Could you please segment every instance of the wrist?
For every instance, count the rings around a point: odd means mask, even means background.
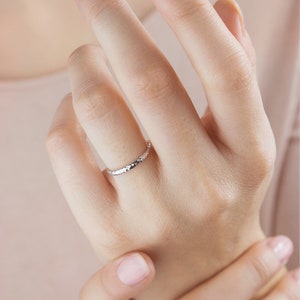
[[[184,253],[175,247],[172,254],[164,255],[161,251],[154,260],[156,271],[156,276],[150,287],[135,300],[170,299],[176,299],[184,295],[210,278],[216,275],[229,265],[239,257],[254,244],[265,239],[265,237],[258,225],[256,228],[248,232],[239,238],[237,238],[238,242],[230,243],[224,239],[221,243],[214,244],[215,250],[208,245],[203,245],[198,249],[197,253],[194,252]],[[211,249],[209,252],[206,248]]]

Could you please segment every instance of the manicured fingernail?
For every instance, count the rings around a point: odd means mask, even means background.
[[[295,271],[294,271],[292,275],[293,277],[296,281],[299,286],[300,286],[300,268],[298,269]]]
[[[134,286],[138,284],[144,280],[150,273],[150,270],[144,258],[139,254],[135,254],[128,256],[123,260],[119,266],[117,271],[120,281],[129,286]]]
[[[286,263],[293,252],[293,245],[290,239],[284,236],[280,236],[273,238],[268,241],[268,246],[271,247],[274,253],[275,254],[282,264],[284,264]]]

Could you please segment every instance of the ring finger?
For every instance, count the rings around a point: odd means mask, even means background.
[[[109,169],[118,169],[132,162],[146,150],[146,142],[136,121],[126,104],[121,94],[112,77],[100,48],[95,45],[86,45],[79,48],[70,56],[69,67],[73,98],[74,109],[80,123],[90,140],[96,151]],[[155,167],[153,149],[151,149],[150,157],[142,164],[149,164],[144,170],[148,172]],[[126,180],[127,176],[121,176],[122,180]],[[130,176],[134,176],[134,170],[132,170]],[[148,162],[149,160],[153,160],[150,164]]]
[[[107,56],[121,87],[128,98],[142,125],[148,134],[159,156],[165,165],[178,164],[178,156],[170,155],[174,150],[182,156],[190,155],[190,145],[201,147],[202,152],[211,153],[213,144],[202,126],[201,121],[187,93],[175,72],[167,60],[144,29],[127,3],[121,0],[83,0],[77,1],[82,11],[87,18]]]

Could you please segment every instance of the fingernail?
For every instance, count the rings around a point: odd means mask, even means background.
[[[268,241],[268,246],[271,247],[274,253],[277,257],[281,263],[281,264],[285,264],[287,262],[293,251],[293,245],[289,238],[288,238],[284,236],[280,236],[273,238]]]
[[[134,286],[140,283],[141,282],[149,275],[150,271],[148,265],[143,257],[139,254],[134,254],[129,256],[128,256],[123,260],[119,266],[117,271],[120,281],[129,286]]]
[[[300,269],[296,269],[298,270],[294,271],[292,275],[295,280],[300,287]]]
[[[243,13],[241,8],[238,3],[234,0],[229,0],[229,1],[232,5],[239,17],[240,22],[241,32],[244,33],[245,31],[245,25]]]

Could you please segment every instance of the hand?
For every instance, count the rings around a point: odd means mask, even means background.
[[[177,300],[212,300],[210,299],[221,300],[227,299],[234,300],[248,300],[253,298],[260,288],[273,277],[288,260],[282,261],[278,255],[278,249],[281,249],[281,243],[292,246],[291,242],[286,237],[278,237],[265,240],[252,247],[235,262],[213,278],[205,283],[201,284],[190,292]],[[132,253],[126,255],[107,265],[93,276],[88,282],[82,290],[80,300],[127,300],[139,295],[143,289],[147,288],[153,279],[155,275],[154,265],[148,256],[142,253]],[[266,297],[260,298],[267,300],[294,300],[299,299],[300,269],[285,275],[281,280],[272,290],[270,294]],[[139,264],[135,263],[131,260],[126,264],[126,258],[133,257],[138,259]],[[121,272],[117,270],[121,267]]]
[[[275,156],[275,145],[273,135],[264,110],[252,62],[242,46],[250,43],[235,11],[234,36],[227,28],[208,1],[154,1],[157,7],[176,32],[201,79],[207,94],[208,106],[206,114],[199,118],[185,90],[171,66],[146,33],[125,1],[99,0],[81,0],[79,4],[95,32],[114,71],[124,94],[120,90],[111,74],[99,47],[90,45],[79,48],[70,58],[70,71],[72,94],[66,97],[59,108],[53,122],[47,142],[48,151],[59,182],[67,200],[81,227],[91,242],[97,254],[108,261],[128,252],[138,249],[146,253],[154,260],[157,274],[150,288],[142,295],[142,299],[172,299],[215,274],[230,263],[255,242],[263,238],[259,223],[259,211],[271,178]],[[112,177],[99,170],[97,162],[86,141],[87,137],[107,166],[112,169],[118,168],[133,160],[145,150],[145,141],[137,123],[124,101],[126,96],[153,144],[150,155],[142,165],[122,176]],[[232,7],[232,2],[221,0],[218,6]]]

